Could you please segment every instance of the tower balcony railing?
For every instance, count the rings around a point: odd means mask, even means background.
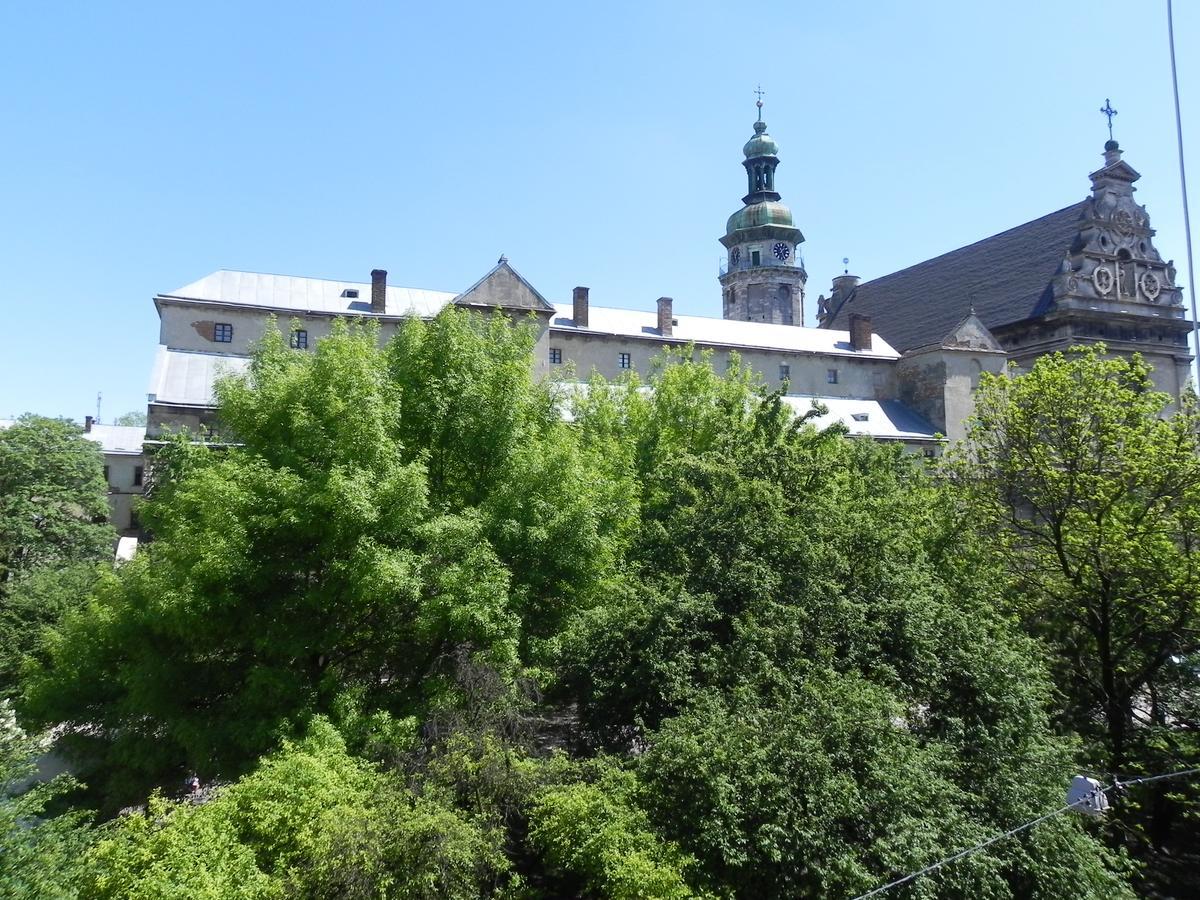
[[[772,255],[756,264],[749,260],[741,259],[735,264],[730,264],[728,258],[721,258],[719,265],[719,275],[722,276],[732,271],[745,271],[760,268],[804,268],[803,258],[797,253],[793,258],[783,261],[778,260]]]

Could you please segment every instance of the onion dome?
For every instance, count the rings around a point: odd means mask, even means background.
[[[767,200],[744,206],[728,218],[726,234],[731,235],[736,231],[766,225],[775,225],[787,227],[794,227],[794,221],[790,208],[782,202]]]
[[[743,147],[744,156],[748,159],[758,157],[778,155],[778,145],[766,132],[766,123],[760,119],[754,123],[755,135]]]

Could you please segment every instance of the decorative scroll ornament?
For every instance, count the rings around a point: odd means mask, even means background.
[[[1114,277],[1112,271],[1104,267],[1100,266],[1093,271],[1091,276],[1096,289],[1101,295],[1105,295],[1109,293],[1113,287]]]
[[[1163,287],[1160,280],[1153,272],[1146,272],[1141,276],[1140,283],[1143,294],[1149,301],[1154,302],[1159,296]]]
[[[1113,215],[1113,226],[1118,233],[1125,237],[1132,235],[1135,227],[1135,221],[1133,216],[1128,209],[1120,209]]]

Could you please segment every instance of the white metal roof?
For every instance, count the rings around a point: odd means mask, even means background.
[[[239,373],[245,371],[251,361],[247,357],[192,351],[170,349],[164,345],[158,345],[148,393],[148,402],[178,405],[209,406],[214,405],[213,386],[217,378],[225,374]]]
[[[198,280],[158,297],[194,300],[235,305],[243,305],[298,312],[314,312],[344,315],[369,315],[371,311],[371,283],[367,283],[225,270],[218,270]],[[387,315],[398,316],[413,313],[420,316],[433,316],[447,303],[453,300],[457,293],[389,286],[386,297]],[[342,296],[347,290],[358,291],[357,298]]]
[[[84,436],[100,444],[103,451],[107,453],[141,453],[146,431],[145,426],[123,426],[99,424],[93,424],[89,432],[85,432]]]
[[[92,424],[91,431],[85,432],[82,436],[99,444],[103,453],[141,453],[146,431],[145,426],[126,426],[106,425]],[[15,420],[0,419],[0,429],[8,428],[15,424]]]
[[[923,417],[898,401],[792,395],[782,398],[799,416],[809,412],[817,402],[827,409],[827,413],[812,420],[816,427],[825,428],[835,423],[843,424],[851,435],[872,437],[878,439],[926,441],[935,439],[936,430]]]
[[[159,297],[254,307],[295,313],[314,312],[342,315],[370,315],[370,283],[365,283],[224,270],[220,270]],[[873,336],[872,350],[858,351],[850,349],[849,332],[696,316],[677,315],[671,340],[679,342],[879,359],[896,359],[901,355],[877,334]],[[658,333],[656,312],[591,305],[589,309],[589,327],[580,328],[574,324],[572,306],[558,303],[551,325],[553,329],[663,341]],[[457,293],[387,286],[387,314],[393,316],[411,314],[430,318],[456,297]],[[359,291],[357,299],[342,296],[347,289]]]
[[[816,403],[826,408],[826,413],[811,420],[815,428],[822,429],[840,423],[846,427],[850,435],[866,437],[882,440],[935,441],[936,431],[924,418],[898,401],[880,401],[864,399],[826,397],[796,394],[783,396],[783,401],[799,416],[809,413]],[[569,421],[573,419],[570,402],[574,394],[588,392],[587,382],[556,382],[553,386],[563,417]],[[638,390],[648,394],[651,388],[643,383]]]
[[[897,359],[900,355],[878,335],[874,335],[871,350],[851,350],[848,331],[842,331],[684,315],[676,315],[670,341],[701,344],[880,359]],[[552,319],[551,328],[561,331],[572,331],[581,334],[605,334],[659,341],[669,340],[660,336],[657,325],[657,313],[595,306],[589,306],[587,328],[575,326],[572,306],[556,305],[557,313]]]

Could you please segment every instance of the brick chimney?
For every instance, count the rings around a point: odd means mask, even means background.
[[[576,327],[588,327],[589,288],[580,286],[573,289],[573,320]]]
[[[657,309],[658,329],[661,336],[666,337],[671,337],[673,328],[673,299],[670,297],[660,297],[657,301]]]
[[[852,350],[870,350],[872,346],[872,321],[870,316],[854,313],[850,313],[849,318],[849,325],[850,345]]]
[[[85,433],[89,433],[92,431],[92,427],[95,421],[94,417],[88,414],[85,418],[85,424],[84,429]]]
[[[386,313],[386,286],[387,270],[376,269],[371,272],[372,285],[371,288],[371,312],[381,314]]]

